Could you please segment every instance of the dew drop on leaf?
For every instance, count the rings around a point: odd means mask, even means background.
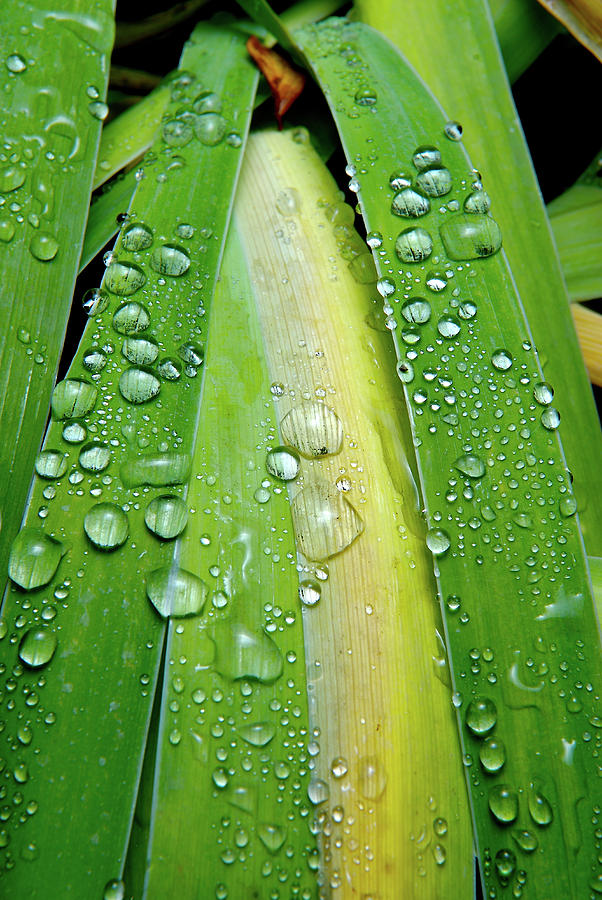
[[[93,545],[102,551],[112,551],[118,549],[126,541],[129,530],[129,525],[126,513],[116,504],[107,502],[102,502],[95,505],[89,510],[84,519],[84,530]]]
[[[32,590],[47,584],[55,574],[63,554],[63,544],[50,536],[40,528],[25,526],[17,535],[13,542],[10,553],[8,571],[10,579],[25,590]]]
[[[57,639],[55,634],[47,628],[35,628],[28,631],[24,634],[19,646],[19,657],[24,664],[31,668],[39,668],[48,664],[54,655],[57,645]]]

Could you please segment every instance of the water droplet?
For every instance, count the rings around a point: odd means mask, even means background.
[[[171,147],[182,147],[189,143],[193,136],[193,128],[189,121],[182,119],[173,118],[165,122],[162,128],[162,136],[167,145]]]
[[[466,454],[456,459],[454,465],[461,473],[470,478],[477,479],[484,476],[486,469],[484,461],[476,455],[472,454]]]
[[[381,232],[376,231],[372,231],[367,234],[366,241],[370,249],[373,250],[379,249],[382,245],[383,240]]]
[[[424,324],[429,321],[431,314],[431,307],[429,302],[425,299],[417,297],[411,300],[404,302],[401,308],[401,313],[403,317],[407,322],[417,324]]]
[[[17,535],[13,542],[10,553],[8,571],[11,580],[26,590],[32,590],[47,584],[55,574],[63,554],[63,544],[38,528],[25,526]]]
[[[162,378],[168,381],[177,381],[181,376],[182,367],[180,363],[172,358],[166,357],[161,360],[157,366],[157,371]]]
[[[257,832],[264,846],[272,853],[276,853],[283,845],[286,839],[287,833],[287,828],[272,824],[260,823],[257,828]]]
[[[409,218],[417,218],[427,214],[430,210],[430,202],[428,198],[409,187],[396,194],[393,198],[391,206],[391,212],[399,216]]]
[[[29,630],[24,634],[19,646],[19,657],[23,663],[32,668],[39,668],[48,664],[52,658],[56,649],[57,643],[57,639],[55,634],[47,628],[39,628]]]
[[[305,457],[312,458],[338,453],[341,448],[343,437],[343,428],[338,416],[330,409],[322,403],[306,403],[290,410],[281,422],[282,434],[286,441],[292,445]]]
[[[185,529],[188,518],[188,510],[183,500],[175,495],[162,495],[151,500],[145,512],[145,522],[149,530],[161,538],[168,540],[177,537]]]
[[[95,386],[81,379],[74,379],[70,378],[59,382],[54,389],[51,402],[53,415],[55,419],[59,420],[83,417],[93,408],[96,401],[97,391]]]
[[[263,721],[244,725],[238,729],[240,736],[248,743],[256,747],[264,747],[272,740],[276,732],[274,723]]]
[[[432,165],[437,165],[441,163],[441,154],[438,148],[430,145],[425,145],[417,148],[413,154],[412,161],[416,168],[421,170]]]
[[[101,313],[108,307],[110,300],[109,294],[101,288],[92,288],[84,293],[82,300],[82,305],[87,316],[92,317]]]
[[[15,234],[15,228],[14,224],[9,219],[3,218],[0,221],[0,241],[5,243],[9,243],[13,238]]]
[[[316,605],[320,599],[321,593],[321,588],[318,582],[312,579],[308,579],[300,582],[298,593],[301,603],[305,606],[311,607]]]
[[[119,389],[123,397],[130,402],[136,404],[140,404],[149,401],[159,394],[161,387],[161,383],[159,379],[152,370],[144,368],[136,368],[132,367],[125,370],[120,377],[119,382]]]
[[[548,799],[532,785],[528,795],[528,807],[530,816],[536,825],[543,827],[550,825],[553,820],[553,809]]]
[[[152,231],[149,227],[142,223],[133,223],[126,228],[122,236],[122,246],[125,250],[133,252],[140,251],[147,249],[153,244],[153,236]]]
[[[98,374],[105,366],[107,362],[107,357],[104,351],[98,347],[92,347],[85,351],[82,361],[84,368],[89,372],[93,374]]]
[[[103,471],[107,468],[111,460],[111,452],[108,446],[101,442],[91,442],[83,447],[80,451],[79,458],[79,464],[84,470],[96,473]]]
[[[290,481],[297,477],[300,466],[300,459],[299,455],[292,447],[278,446],[268,452],[266,458],[266,470],[273,476],[283,481]]]
[[[452,339],[458,336],[461,330],[461,324],[454,316],[447,314],[448,315],[441,316],[437,323],[437,332],[443,337],[447,339]]]
[[[199,577],[184,569],[173,566],[164,566],[153,571],[147,576],[146,589],[147,596],[161,617],[184,617],[199,614],[203,607],[208,593],[208,587]]]
[[[567,495],[562,497],[559,503],[559,510],[562,516],[569,517],[575,514],[577,510],[577,502],[574,495]]]
[[[189,479],[191,462],[189,455],[173,452],[143,455],[135,459],[126,461],[121,467],[120,475],[125,487],[134,487],[144,485],[155,487],[161,487],[186,483]]]
[[[164,244],[153,251],[150,261],[151,266],[158,274],[174,277],[178,277],[184,275],[188,270],[190,266],[190,258],[188,253],[185,249],[173,244]]]
[[[554,392],[552,387],[546,382],[539,382],[534,386],[533,395],[537,403],[543,406],[547,406],[553,402]]]
[[[6,60],[6,66],[8,70],[14,74],[21,74],[27,70],[27,64],[24,58],[19,53],[15,53],[8,56]]]
[[[414,262],[420,262],[430,257],[433,247],[431,236],[425,229],[417,227],[404,230],[398,236],[395,243],[395,251],[400,261],[409,263]]]
[[[439,817],[434,819],[433,826],[434,833],[439,837],[442,837],[447,834],[448,828],[447,821],[444,819]]]
[[[462,126],[459,122],[455,121],[450,121],[445,124],[444,129],[445,135],[448,139],[456,142],[462,139],[463,130]]]
[[[446,851],[444,846],[438,843],[433,846],[432,851],[433,855],[436,865],[441,866],[445,864],[446,858]]]
[[[103,900],[124,900],[125,894],[125,885],[121,880],[113,879],[105,885],[103,896]]]
[[[487,214],[490,209],[491,203],[489,195],[485,191],[480,190],[470,193],[465,199],[463,207],[466,214]]]
[[[398,376],[403,383],[410,384],[414,379],[415,375],[412,363],[409,360],[405,359],[399,362],[396,369]]]
[[[387,783],[387,779],[386,774],[381,764],[377,758],[373,756],[360,758],[358,762],[358,769],[359,777],[358,782],[360,792],[365,799],[376,801],[380,799],[384,793]]]
[[[94,100],[88,104],[88,109],[91,115],[96,119],[100,121],[104,121],[108,115],[109,111],[108,105],[102,101],[98,100]]]
[[[511,833],[513,839],[519,848],[525,853],[532,853],[538,848],[539,844],[537,837],[534,833],[528,830],[520,829],[513,829]]]
[[[436,293],[440,292],[447,287],[447,278],[443,272],[432,271],[428,273],[425,283],[427,287],[432,291]]]
[[[491,358],[492,364],[498,371],[506,371],[511,368],[513,361],[512,355],[505,349],[501,348],[494,351]]]
[[[502,768],[505,763],[506,757],[505,748],[502,741],[494,737],[488,737],[482,743],[479,750],[479,757],[482,765],[485,770],[490,773],[497,772]]]
[[[319,805],[327,801],[330,795],[328,784],[323,780],[313,777],[308,786],[308,796],[312,805]]]
[[[122,546],[128,536],[129,526],[127,515],[120,507],[112,503],[102,502],[95,505],[89,510],[84,519],[84,529],[91,542],[99,549],[107,551],[112,551]]]
[[[516,820],[518,813],[518,794],[508,785],[501,784],[493,786],[489,792],[488,801],[489,809],[497,821],[503,825],[512,823]]]
[[[395,291],[396,287],[394,281],[387,277],[383,277],[378,280],[376,286],[379,293],[383,299],[385,299],[393,295]]]
[[[433,555],[440,556],[446,553],[449,549],[451,545],[451,541],[449,535],[445,530],[438,528],[432,528],[427,531],[426,540],[427,546]]]
[[[555,430],[559,427],[560,421],[560,415],[557,409],[550,406],[543,411],[540,418],[541,424],[548,430]]]
[[[200,344],[192,341],[188,341],[179,346],[178,353],[181,359],[188,365],[197,368],[203,364],[204,358],[204,351]]]
[[[452,260],[471,260],[490,256],[499,251],[502,245],[502,237],[500,228],[493,218],[487,215],[473,214],[457,214],[446,220],[440,228],[441,237],[448,255]]]
[[[298,213],[300,209],[301,203],[299,192],[293,188],[289,188],[279,192],[276,199],[276,209],[282,216],[289,217]]]
[[[477,697],[469,703],[466,710],[465,719],[466,724],[470,731],[477,737],[481,737],[489,733],[494,727],[497,721],[497,711],[495,705],[491,699],[484,697]]]
[[[112,260],[107,268],[103,284],[110,292],[119,296],[130,296],[140,289],[146,283],[146,276],[143,270],[138,266],[132,263],[121,262],[117,260]]]
[[[296,537],[300,550],[309,560],[323,560],[341,552],[353,542],[363,531],[363,522],[356,511],[343,494],[326,482],[317,482],[307,486],[298,493],[293,500],[291,506]]]
[[[155,362],[158,356],[159,350],[157,343],[151,338],[126,337],[123,342],[121,350],[123,356],[129,361],[137,365],[148,366]]]
[[[416,184],[418,188],[430,197],[440,197],[449,193],[452,188],[452,178],[451,174],[447,168],[433,165],[423,168],[416,177]]]
[[[79,444],[83,442],[87,435],[87,431],[85,425],[81,422],[75,419],[66,422],[63,428],[62,435],[63,439],[68,443],[73,444]]]
[[[339,756],[333,759],[331,766],[331,771],[333,775],[336,779],[341,779],[347,774],[348,770],[348,766],[347,762],[344,758]]]
[[[375,105],[377,102],[377,92],[370,88],[361,88],[355,93],[354,100],[357,105],[370,107]]]
[[[467,300],[460,303],[458,307],[458,313],[461,319],[465,320],[469,320],[475,317],[477,313],[478,309],[477,305],[471,300]]]
[[[44,262],[50,261],[55,258],[59,249],[59,244],[54,236],[46,232],[37,232],[32,238],[29,245],[32,255],[37,259]]]
[[[40,477],[48,479],[57,479],[61,477],[65,474],[67,467],[67,456],[58,450],[49,449],[45,449],[36,456],[35,467],[36,472]]]
[[[227,126],[226,120],[218,112],[206,112],[197,116],[194,122],[194,127],[197,138],[203,144],[207,146],[214,146],[220,143],[226,134]]]
[[[502,885],[506,885],[514,873],[516,866],[516,855],[510,850],[504,848],[497,852],[495,859],[495,865],[496,871]]]

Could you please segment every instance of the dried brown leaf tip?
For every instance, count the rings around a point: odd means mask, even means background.
[[[293,67],[288,61],[275,51],[264,46],[254,35],[248,39],[246,46],[250,55],[268,82],[275,104],[275,113],[279,128],[282,129],[282,118],[303,90],[305,83],[305,75]]]

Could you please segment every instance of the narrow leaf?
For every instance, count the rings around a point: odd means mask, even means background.
[[[79,267],[80,273],[118,232],[120,227],[120,217],[127,213],[134,192],[137,184],[134,171],[115,177],[107,186],[93,201],[90,208]]]
[[[602,10],[597,0],[539,0],[542,6],[555,17],[593,54],[602,62]]]

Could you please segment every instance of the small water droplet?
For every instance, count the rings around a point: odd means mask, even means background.
[[[140,289],[146,283],[146,276],[143,270],[138,266],[132,263],[121,262],[117,260],[112,260],[108,265],[103,283],[108,291],[119,296],[130,296]]]
[[[443,818],[439,817],[434,819],[433,826],[434,833],[439,837],[442,837],[447,834],[448,828],[447,821]]]
[[[554,392],[552,387],[546,382],[539,382],[534,386],[533,395],[537,403],[543,406],[547,406],[553,402]]]
[[[484,190],[480,190],[471,192],[466,198],[463,207],[465,213],[470,214],[487,214],[490,209],[491,203],[489,195]]]
[[[373,250],[379,249],[382,245],[383,240],[381,232],[376,231],[372,231],[367,234],[366,241],[370,249]]]
[[[105,885],[103,896],[103,900],[124,900],[125,894],[125,885],[121,880],[113,879]]]
[[[442,316],[441,316],[437,323],[437,332],[443,337],[447,339],[452,339],[458,336],[461,330],[461,324],[454,316],[447,314]]]
[[[168,381],[176,381],[181,377],[182,367],[178,361],[170,357],[166,357],[161,360],[157,366],[157,371],[162,378]]]
[[[154,570],[147,576],[146,587],[147,596],[157,611],[164,618],[171,617],[184,617],[198,614],[203,608],[208,592],[207,586],[199,577],[184,569],[173,566],[165,566]]]
[[[415,324],[424,324],[429,321],[431,314],[431,306],[427,299],[416,297],[411,300],[407,301],[402,304],[401,311],[402,316],[407,322]]]
[[[85,369],[92,374],[98,374],[105,366],[107,362],[107,355],[100,347],[92,347],[85,351],[82,361],[82,363]]]
[[[109,108],[107,104],[99,100],[94,100],[88,104],[88,109],[91,115],[96,119],[103,122],[107,117],[109,112]]]
[[[127,515],[120,507],[113,503],[101,502],[93,506],[86,515],[84,519],[84,529],[91,542],[99,549],[107,551],[112,551],[122,546],[128,536],[129,526]]]
[[[400,261],[409,263],[425,261],[431,255],[433,247],[431,236],[425,229],[417,227],[407,229],[401,232],[398,236],[395,243],[395,251]]]
[[[9,54],[6,60],[6,67],[12,74],[21,74],[27,70],[27,64],[24,58],[19,53]]]
[[[37,232],[32,238],[29,245],[32,255],[37,259],[41,261],[46,262],[53,260],[57,255],[59,248],[59,243],[54,236],[46,232]]]
[[[119,390],[123,397],[130,402],[136,404],[144,403],[154,398],[159,394],[161,387],[161,383],[159,379],[152,370],[145,368],[138,368],[132,367],[125,370],[120,377],[119,382]]]
[[[161,495],[151,500],[145,511],[145,522],[150,531],[165,540],[170,540],[178,536],[186,526],[188,518],[188,508],[182,499],[176,495]]]
[[[281,422],[282,434],[286,441],[295,447],[305,458],[314,458],[339,453],[343,439],[343,428],[338,416],[330,409],[322,403],[306,403],[290,410]]]
[[[537,837],[533,832],[523,829],[513,829],[511,833],[513,839],[519,848],[525,853],[532,853],[538,848],[539,844]]]
[[[370,88],[361,88],[355,93],[354,100],[357,105],[370,107],[375,105],[377,102],[377,92]]]
[[[55,652],[57,644],[57,639],[55,634],[47,628],[36,628],[28,631],[24,634],[19,646],[19,657],[24,664],[31,668],[39,668],[48,664],[52,658]]]
[[[422,194],[409,187],[407,187],[393,197],[391,208],[392,213],[399,216],[409,218],[417,218],[425,215],[429,212],[431,207],[429,199]]]
[[[184,248],[171,244],[164,244],[153,251],[150,261],[151,266],[155,271],[161,275],[167,275],[171,277],[179,277],[185,274],[188,270],[190,266],[190,257],[188,253]]]
[[[495,866],[498,877],[502,885],[506,885],[514,873],[516,868],[516,856],[511,850],[504,848],[496,852],[495,861]]]
[[[341,779],[347,774],[348,770],[348,766],[347,762],[344,758],[339,756],[333,759],[331,766],[331,771],[333,775],[336,779]]]
[[[506,757],[505,748],[502,741],[494,737],[488,737],[482,743],[479,750],[479,756],[481,764],[486,771],[491,773],[499,771],[505,763]]]
[[[412,157],[412,161],[416,168],[421,170],[432,165],[437,165],[441,163],[441,154],[438,148],[430,145],[423,145],[416,149]]]
[[[313,777],[308,786],[307,792],[310,802],[315,806],[319,805],[325,802],[329,799],[330,793],[328,785],[325,781]]]
[[[458,122],[453,120],[446,123],[444,127],[444,131],[445,135],[448,139],[456,142],[462,139],[463,130],[462,125]]]
[[[187,341],[178,348],[178,353],[181,359],[188,365],[197,368],[203,364],[204,358],[204,351],[201,345],[193,341]]]
[[[552,806],[549,801],[541,792],[532,785],[528,795],[528,807],[530,816],[536,825],[543,827],[550,825],[553,820],[553,811]]]
[[[490,789],[488,799],[488,803],[490,811],[498,822],[503,825],[510,824],[516,820],[518,813],[518,794],[508,785],[501,784],[495,786]]]
[[[436,528],[432,528],[427,531],[426,540],[427,546],[433,555],[437,556],[441,556],[447,552],[451,545],[451,541],[449,535],[444,529]]]
[[[321,595],[321,588],[318,582],[311,579],[307,579],[300,582],[298,591],[300,600],[303,605],[309,607],[315,606],[319,602]]]
[[[124,231],[122,237],[122,246],[125,250],[133,252],[140,251],[147,249],[153,244],[153,234],[151,229],[143,223],[137,222],[128,226]]]
[[[341,552],[351,544],[363,531],[363,522],[354,508],[343,494],[326,482],[317,482],[302,489],[295,497],[291,505],[296,538],[301,551],[309,560],[323,560]]]
[[[86,439],[87,433],[85,425],[81,422],[75,419],[66,422],[63,428],[62,435],[63,439],[68,443],[73,444],[80,444]]]
[[[451,191],[453,182],[451,174],[447,168],[434,165],[422,168],[416,178],[416,184],[418,188],[430,197],[440,197],[446,195]]]
[[[484,477],[486,469],[485,463],[481,458],[474,454],[465,454],[456,459],[454,465],[461,473],[470,478],[477,479]]]
[[[63,554],[63,544],[46,533],[42,529],[26,526],[17,535],[13,542],[10,553],[8,571],[11,580],[26,590],[32,590],[47,584],[55,574]]]
[[[502,235],[498,224],[490,216],[477,214],[464,214],[460,213],[446,220],[440,228],[440,234],[448,256],[454,260],[470,260],[488,257],[499,251],[502,245]]]
[[[294,188],[289,188],[279,192],[276,199],[276,209],[282,216],[289,217],[296,214],[300,211],[301,203],[299,192]]]

